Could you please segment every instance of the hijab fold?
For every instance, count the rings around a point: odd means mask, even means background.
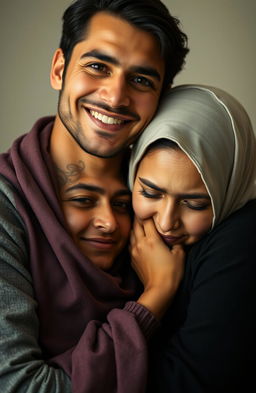
[[[129,183],[132,188],[138,164],[142,158],[150,144],[161,138],[165,138],[176,142],[192,161],[197,168],[207,189],[211,199],[214,213],[213,226],[244,205],[256,196],[256,144],[255,137],[249,117],[240,103],[232,96],[220,89],[208,86],[198,85],[181,85],[170,90],[164,98],[154,119],[146,128],[133,148],[129,171]]]

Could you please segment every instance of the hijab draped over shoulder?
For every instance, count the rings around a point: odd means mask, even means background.
[[[249,117],[240,103],[226,92],[214,87],[198,85],[182,85],[171,89],[163,99],[156,116],[146,129],[134,146],[130,162],[129,183],[132,188],[138,164],[142,158],[150,144],[159,139],[165,138],[176,142],[192,161],[198,170],[211,198],[213,210],[213,226],[244,205],[256,196],[256,140]]]

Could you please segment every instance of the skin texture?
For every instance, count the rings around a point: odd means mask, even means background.
[[[50,143],[50,152],[55,165],[58,178],[60,199],[69,229],[75,241],[85,254],[89,252],[96,265],[106,270],[113,263],[114,253],[106,260],[93,251],[94,244],[81,240],[86,234],[95,236],[95,225],[76,227],[72,216],[75,210],[71,203],[64,200],[63,196],[69,185],[98,179],[100,185],[105,184],[104,189],[113,179],[119,179],[119,172],[125,148],[140,134],[153,117],[158,106],[165,70],[164,61],[159,52],[159,45],[151,34],[143,31],[121,19],[104,12],[100,12],[92,17],[84,40],[75,46],[64,76],[65,60],[60,49],[55,52],[52,63],[51,74],[51,86],[60,92],[58,111],[53,127]],[[153,267],[148,266],[148,273],[144,278],[145,291],[138,301],[149,309],[159,319],[168,305],[182,273],[182,267],[173,265],[171,273],[168,265],[159,271],[159,275],[155,275],[155,262]],[[160,276],[169,277],[165,286],[161,284]],[[104,206],[103,199],[99,198],[97,207]],[[104,178],[109,180],[104,184]],[[109,199],[113,198],[107,192]]]
[[[143,158],[139,166],[136,176],[133,193],[133,205],[135,213],[141,223],[146,219],[152,218],[158,233],[162,236],[164,241],[170,246],[174,244],[190,245],[198,241],[211,227],[213,215],[210,198],[206,188],[197,169],[189,158],[180,149],[176,150],[172,149],[158,149],[150,152]]]
[[[115,259],[125,246],[129,238],[131,226],[131,196],[129,191],[123,182],[119,179],[114,177],[104,176],[96,178],[87,175],[80,178],[78,182],[67,183],[62,187],[60,196],[62,208],[73,239],[83,254],[93,262],[93,264],[104,270],[109,269],[113,264]]]
[[[144,286],[144,291],[137,302],[141,304],[150,310],[154,314],[156,318],[161,319],[166,310],[170,304],[183,276],[184,268],[185,254],[181,245],[177,244],[170,249],[162,240],[156,229],[152,219],[144,220],[142,225],[135,219],[133,230],[131,236],[131,243],[130,250],[132,258],[132,265],[137,274]]]
[[[151,310],[159,319],[163,315],[176,292],[183,275],[185,254],[182,246],[192,244],[199,240],[211,227],[213,214],[210,199],[204,184],[195,166],[181,150],[176,150],[168,149],[156,149],[149,152],[141,161],[137,172],[133,192],[133,205],[136,216],[135,224],[131,238],[131,251],[133,267],[143,283],[145,289],[138,302]]]
[[[151,34],[138,29],[127,22],[101,11],[92,17],[85,39],[75,46],[63,81],[63,75],[65,60],[60,49],[56,51],[52,62],[51,79],[52,87],[60,92],[58,112],[52,135],[52,148],[57,149],[56,139],[64,144],[68,132],[83,150],[102,157],[109,157],[117,154],[133,141],[149,122],[156,111],[161,91],[164,74],[164,63],[159,51],[159,46]]]

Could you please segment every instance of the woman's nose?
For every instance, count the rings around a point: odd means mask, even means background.
[[[158,212],[158,223],[160,231],[164,234],[178,229],[180,225],[180,221],[179,206],[175,205],[175,201],[168,201],[164,203],[163,204],[161,208]]]

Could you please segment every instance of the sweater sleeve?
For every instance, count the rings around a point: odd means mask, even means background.
[[[102,392],[135,393],[144,393],[146,386],[148,362],[147,355],[147,343],[144,335],[149,336],[158,324],[152,314],[142,306],[134,302],[128,302],[124,309],[114,309],[108,314],[106,323],[100,323],[96,321],[91,321],[88,325],[78,344],[74,349],[72,353],[72,383],[73,391],[77,393]]]
[[[82,336],[78,338],[77,346],[70,350],[72,359],[69,369],[62,369],[62,363],[65,353],[56,358],[53,366],[45,362],[38,340],[39,322],[37,314],[37,304],[34,297],[32,279],[28,267],[28,248],[26,244],[26,232],[21,219],[14,207],[11,194],[3,186],[0,195],[0,329],[0,381],[1,391],[8,393],[34,392],[41,393],[63,393],[110,392],[127,393],[134,392],[142,393],[145,389],[147,374],[147,339],[158,325],[153,315],[146,309],[135,302],[128,302],[123,309],[113,309],[107,316],[106,322],[92,321],[88,324]]]
[[[244,208],[222,223],[197,245],[196,244],[188,257],[184,281],[173,306],[165,320],[165,330],[161,336],[161,341],[156,343],[152,352],[152,376],[149,386],[149,392],[188,393],[221,392],[229,393],[251,391],[256,390],[255,375],[256,327],[256,254],[255,242],[256,226],[256,211],[255,202],[251,202],[254,206]]]
[[[38,343],[38,337],[39,325],[36,311],[37,304],[34,298],[32,278],[28,269],[28,260],[25,231],[20,217],[14,207],[9,187],[1,182],[0,201],[0,316],[0,381],[1,391],[8,393],[32,392],[45,393],[71,393],[71,384],[70,380],[63,370],[50,367],[44,362],[41,349]]]

